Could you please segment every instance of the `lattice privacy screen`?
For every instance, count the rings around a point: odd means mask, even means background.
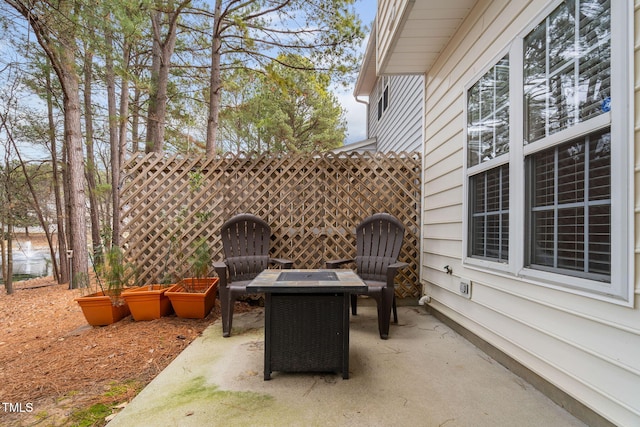
[[[363,218],[377,212],[387,212],[397,217],[407,228],[400,260],[409,263],[410,267],[399,274],[396,293],[398,297],[418,297],[420,293],[418,276],[419,244],[420,180],[421,159],[419,153],[342,153],[262,155],[242,153],[225,155],[213,158],[149,155],[132,157],[125,166],[126,179],[121,192],[122,240],[127,256],[137,267],[143,283],[159,282],[165,277],[175,278],[188,275],[186,264],[200,238],[206,239],[211,248],[212,260],[222,260],[222,245],[219,235],[221,225],[232,215],[243,212],[252,213],[266,220],[272,228],[271,257],[294,259],[294,268],[321,268],[326,260],[352,257],[355,253],[355,227]]]

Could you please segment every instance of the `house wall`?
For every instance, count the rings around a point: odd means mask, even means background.
[[[420,151],[423,139],[422,131],[423,127],[423,105],[424,77],[420,75],[395,75],[390,77],[389,86],[389,106],[378,121],[378,100],[380,96],[380,87],[377,83],[369,97],[368,118],[368,137],[377,139],[377,151],[383,152]]]
[[[521,1],[498,0],[480,0],[425,78],[425,124],[421,264],[420,272],[425,294],[431,297],[431,306],[513,358],[610,421],[621,426],[640,426],[640,325],[638,265],[640,249],[635,250],[635,304],[630,307],[543,286],[507,274],[491,273],[463,265],[463,192],[464,96],[465,87],[508,48],[514,37],[533,21],[550,2],[543,0]],[[634,246],[640,248],[640,118],[640,0],[635,0],[634,45],[634,121],[635,175],[628,185],[635,190],[635,209]],[[472,284],[471,299],[461,296],[459,290],[460,278],[470,279]],[[453,275],[445,273],[445,264],[453,268]]]
[[[382,57],[382,54],[389,51],[393,40],[393,36],[399,26],[402,22],[402,17],[410,6],[410,0],[378,0],[378,6],[377,21],[384,23],[384,31],[377,31],[376,35],[377,39],[376,48],[377,52],[376,54],[378,67],[388,59]],[[378,71],[376,74],[381,75]]]

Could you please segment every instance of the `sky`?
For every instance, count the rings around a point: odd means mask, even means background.
[[[355,85],[357,76],[354,76],[353,81],[349,86],[345,87],[340,86],[334,89],[334,93],[345,111],[345,115],[347,122],[347,132],[345,144],[357,142],[366,139],[366,105],[356,101],[353,92]],[[363,24],[370,27],[375,17],[377,5],[377,0],[355,0],[354,7]],[[38,151],[29,150],[22,154],[31,159],[47,157],[49,153],[39,153]],[[361,53],[364,54],[367,45],[368,37],[368,33],[360,46]],[[6,53],[4,47],[4,43],[0,42],[0,52]],[[0,153],[2,152],[0,146]]]
[[[356,83],[355,78],[350,87],[337,89],[335,93],[340,103],[345,110],[347,122],[347,136],[345,141],[345,145],[366,139],[366,105],[356,101],[353,92]],[[356,0],[355,7],[358,14],[362,22],[369,27],[375,18],[377,6],[377,0]],[[364,54],[367,45],[368,37],[368,33],[361,46],[361,52]]]

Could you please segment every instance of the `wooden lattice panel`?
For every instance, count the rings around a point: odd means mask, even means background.
[[[121,196],[122,240],[128,257],[137,267],[141,281],[148,283],[161,281],[165,276],[172,280],[187,274],[186,265],[199,239],[205,238],[212,249],[212,258],[218,260],[222,257],[222,245],[219,235],[220,225],[234,214],[243,212],[252,213],[266,220],[272,228],[271,256],[292,259],[296,268],[323,268],[325,260],[354,257],[355,253],[355,228],[362,219],[376,212],[387,212],[397,217],[407,228],[400,260],[409,263],[410,267],[402,271],[397,279],[397,297],[418,297],[420,293],[418,274],[419,251],[420,173],[421,160],[419,153],[349,154],[342,153],[263,155],[240,153],[209,158],[201,157],[165,157],[155,154],[130,158],[125,167],[126,177]]]

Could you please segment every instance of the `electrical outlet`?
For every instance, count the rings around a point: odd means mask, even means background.
[[[471,294],[471,282],[469,279],[461,278],[460,280],[459,287],[459,291],[461,295],[467,298],[470,298]]]

